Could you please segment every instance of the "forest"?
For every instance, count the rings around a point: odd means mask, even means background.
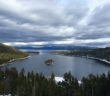
[[[0,95],[7,94],[11,94],[13,96],[110,96],[110,73],[108,73],[108,75],[103,74],[99,76],[95,76],[91,74],[87,77],[82,78],[81,82],[83,83],[79,84],[77,79],[73,76],[72,76],[70,72],[64,74],[63,78],[65,79],[61,82],[57,82],[56,83],[54,74],[51,75],[51,77],[46,77],[41,74],[36,73],[36,74],[33,72],[28,72],[26,75],[24,69],[21,70],[21,72],[16,72],[18,71],[14,68],[9,69],[1,70],[0,71]]]
[[[11,60],[16,59],[23,58],[28,56],[28,54],[20,51],[12,47],[1,44],[0,45],[0,64],[6,63]]]
[[[104,60],[110,61],[110,47],[105,47],[107,48],[97,48],[93,49],[79,50],[73,50],[69,51],[71,50],[65,51],[54,51],[51,53],[56,54],[66,55],[73,56],[80,56],[93,57],[101,59],[106,59]]]

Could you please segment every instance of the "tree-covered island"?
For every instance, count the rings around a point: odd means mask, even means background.
[[[45,61],[45,64],[47,65],[51,65],[55,62],[54,61],[53,59],[49,59]]]

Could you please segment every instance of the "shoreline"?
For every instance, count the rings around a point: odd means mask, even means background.
[[[26,56],[26,57],[14,59],[8,61],[8,62],[1,64],[0,63],[0,67],[6,66],[7,65],[13,62],[21,60],[27,59],[32,56]]]
[[[87,56],[81,56],[78,55],[75,56],[87,58],[89,59],[98,60],[99,61],[107,64],[110,65],[110,61],[107,61],[109,60],[99,58]],[[52,53],[56,55],[69,56],[74,56],[76,55],[66,55],[64,54],[54,53]]]
[[[107,59],[102,59],[94,57],[84,56],[80,56],[82,57],[90,59],[97,60],[105,63],[110,64],[110,61],[106,60]]]

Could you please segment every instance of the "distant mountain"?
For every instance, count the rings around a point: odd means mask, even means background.
[[[29,50],[76,50],[74,49],[78,50],[82,50],[93,49],[95,48],[93,47],[79,46],[67,45],[62,45],[64,46],[60,45],[62,46],[58,45],[60,46],[56,45],[45,45],[43,46],[15,46],[15,48]]]

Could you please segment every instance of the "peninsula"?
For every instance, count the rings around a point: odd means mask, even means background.
[[[16,60],[21,59],[28,57],[28,54],[24,52],[22,52],[12,47],[1,44],[0,45],[0,65],[4,64],[5,63],[11,62]]]

